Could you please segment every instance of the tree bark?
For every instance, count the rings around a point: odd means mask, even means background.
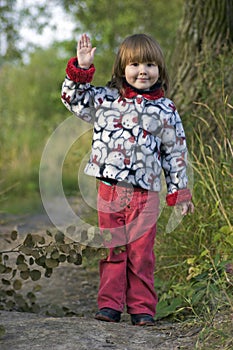
[[[210,88],[215,82],[211,82],[210,79],[214,79],[214,75],[209,68],[217,69],[216,73],[224,76],[224,87],[228,89],[232,83],[232,54],[233,32],[233,0],[185,0],[183,17],[178,34],[178,40],[174,55],[174,69],[171,75],[173,80],[173,84],[172,96],[183,110],[189,109],[193,101],[203,98],[214,90]],[[229,64],[229,71],[225,71]],[[221,68],[224,72],[219,72]]]

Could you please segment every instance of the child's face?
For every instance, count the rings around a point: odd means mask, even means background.
[[[144,89],[142,90],[148,89],[156,83],[159,77],[159,70],[157,64],[153,62],[141,62],[143,63],[135,62],[130,62],[125,68],[125,77],[127,82],[134,87],[138,89]]]

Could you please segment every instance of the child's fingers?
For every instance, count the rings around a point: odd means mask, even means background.
[[[190,213],[192,214],[194,211],[194,206],[192,202],[187,202],[189,203],[183,203],[182,206],[182,215],[188,215],[186,214]]]
[[[87,34],[82,34],[77,44],[77,57],[80,67],[88,68],[93,62],[94,60],[94,56],[96,48],[97,47],[92,48],[91,40]]]
[[[91,55],[93,58],[96,50],[96,47],[92,48],[91,53]]]
[[[86,34],[83,34],[81,38],[81,43],[82,47],[87,47],[88,45],[88,39]]]
[[[91,43],[90,44],[90,39],[86,34],[82,34],[79,40],[78,39],[77,48],[79,50],[83,49],[81,48],[89,47]]]

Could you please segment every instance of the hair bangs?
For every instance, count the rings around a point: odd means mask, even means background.
[[[124,67],[131,62],[154,62],[159,65],[161,64],[161,56],[162,54],[160,50],[157,45],[154,44],[154,42],[143,36],[139,37],[135,37],[135,41],[133,37],[132,39],[127,42],[125,42],[125,48],[124,53],[122,59],[122,63]]]

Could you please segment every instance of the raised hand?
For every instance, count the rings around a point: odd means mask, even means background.
[[[93,62],[94,60],[94,55],[96,48],[97,47],[92,48],[92,45],[89,36],[86,34],[82,34],[81,37],[78,42],[77,47],[77,58],[79,67],[83,68],[88,69]]]

